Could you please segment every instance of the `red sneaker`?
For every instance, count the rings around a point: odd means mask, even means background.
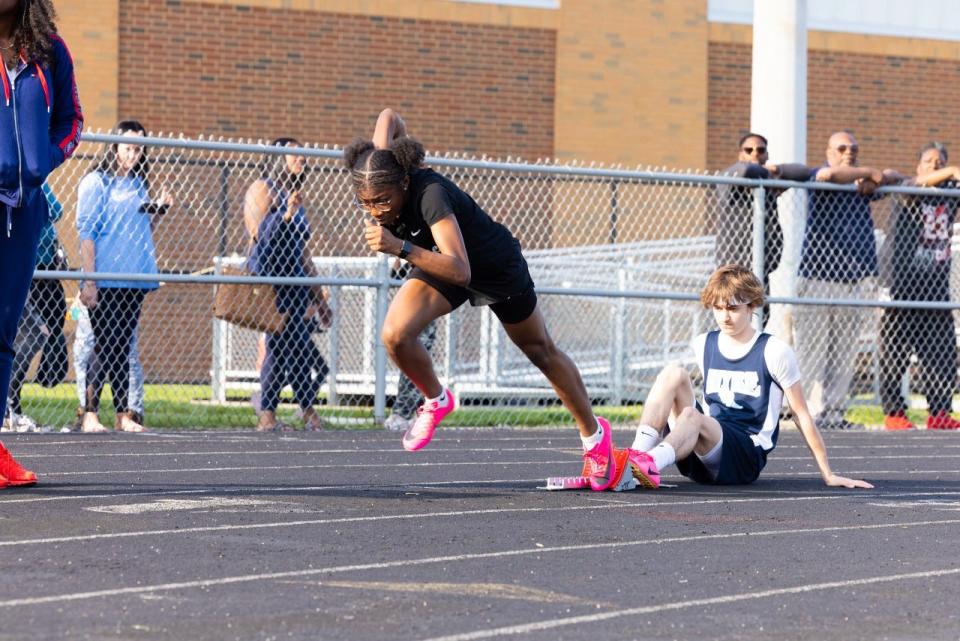
[[[0,475],[0,489],[7,487],[9,485],[9,481],[4,477]]]
[[[16,462],[7,449],[0,442],[0,476],[5,480],[7,485],[13,486],[30,485],[37,483],[37,477],[33,472],[26,470]]]
[[[895,431],[915,429],[915,425],[906,417],[905,413],[901,411],[890,415],[886,415],[884,421],[884,429],[887,431]]]
[[[942,411],[928,416],[926,424],[927,429],[942,430],[956,430],[960,429],[960,421],[956,420],[947,411]]]

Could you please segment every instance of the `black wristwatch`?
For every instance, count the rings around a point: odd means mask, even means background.
[[[401,259],[405,259],[413,249],[413,244],[408,240],[403,240],[398,256]]]

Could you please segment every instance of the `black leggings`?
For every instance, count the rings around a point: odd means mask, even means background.
[[[289,316],[282,331],[277,334],[268,334],[266,342],[266,357],[261,368],[261,410],[275,412],[279,404],[281,391],[285,385],[290,384],[299,407],[304,410],[312,407],[317,401],[317,394],[329,370],[310,334],[310,327],[302,318],[302,313],[293,312]]]
[[[98,303],[90,312],[90,319],[95,339],[95,345],[88,371],[85,411],[96,412],[99,408],[100,397],[104,383],[108,378],[112,389],[115,410],[119,413],[128,411],[129,365],[129,355],[132,338],[139,321],[145,290],[129,288],[101,288],[98,293]]]
[[[885,414],[889,415],[907,410],[906,402],[901,393],[900,384],[911,354],[916,354],[922,366],[923,377],[922,384],[931,414],[950,410],[957,374],[957,348],[952,311],[946,310],[902,309],[892,308],[884,311],[880,326],[880,353],[881,398]]]

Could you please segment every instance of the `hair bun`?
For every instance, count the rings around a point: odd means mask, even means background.
[[[425,157],[425,150],[422,144],[414,138],[406,137],[400,137],[391,142],[390,149],[394,155],[399,165],[409,174],[420,167]]]
[[[361,138],[357,138],[344,148],[344,152],[343,161],[345,166],[349,169],[353,169],[360,157],[367,152],[375,149],[374,143],[369,140],[365,140]]]

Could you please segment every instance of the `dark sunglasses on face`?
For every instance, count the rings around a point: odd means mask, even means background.
[[[857,154],[859,150],[858,145],[848,145],[842,144],[835,147],[836,151],[842,154],[847,152],[849,150],[853,154]]]
[[[754,150],[759,154],[765,154],[767,151],[767,147],[763,146],[760,146],[755,148],[751,147],[742,147],[742,151],[748,155],[753,154]]]

